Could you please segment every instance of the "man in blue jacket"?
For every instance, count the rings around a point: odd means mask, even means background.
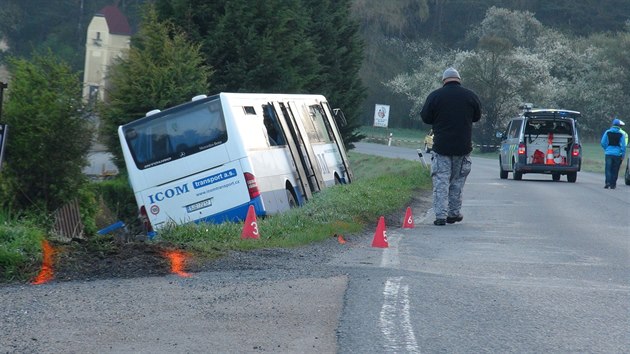
[[[604,133],[601,139],[601,145],[605,153],[605,188],[615,189],[619,170],[625,156],[627,142],[625,136],[620,127],[623,123],[619,119],[615,118],[612,123],[612,127],[606,131]]]
[[[422,121],[432,125],[434,135],[433,142],[433,154],[431,166],[431,172],[433,184],[433,207],[436,217],[434,224],[440,226],[464,220],[460,211],[462,203],[462,191],[467,177],[471,170],[472,134],[472,123],[481,120],[481,104],[477,95],[472,91],[463,87],[461,83],[461,78],[457,70],[451,67],[445,70],[442,76],[443,87],[431,92],[425,102],[421,112]]]

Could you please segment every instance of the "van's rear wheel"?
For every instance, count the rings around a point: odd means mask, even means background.
[[[567,173],[567,178],[568,182],[573,183],[575,183],[577,179],[577,172],[571,172]]]
[[[503,179],[507,179],[508,177],[508,171],[503,170],[502,165],[501,159],[499,159],[500,171],[500,178]]]
[[[514,161],[512,161],[512,165],[513,177],[514,180],[521,180],[522,178],[523,173],[515,170],[515,165]]]
[[[559,173],[552,173],[552,180],[555,181],[559,181],[561,176]]]

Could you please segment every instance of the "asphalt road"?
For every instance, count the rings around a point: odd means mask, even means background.
[[[516,353],[630,353],[630,187],[622,184],[615,190],[603,190],[603,175],[579,173],[577,183],[553,182],[548,175],[525,175],[522,181],[500,180],[497,160],[474,159],[472,172],[465,188],[462,223],[440,227],[432,226],[433,212],[418,210],[415,229],[400,229],[395,224],[388,234],[390,248],[382,250],[358,251],[343,256],[344,267],[354,267],[346,295],[346,302],[339,330],[339,353],[377,352]],[[390,157],[418,159],[411,150],[390,147],[385,154]],[[375,154],[386,149],[368,144],[358,144],[356,151]]]
[[[552,182],[550,176],[525,175],[522,181],[500,180],[496,160],[474,159],[473,169],[465,189],[462,223],[434,227],[429,195],[419,195],[413,207],[415,229],[402,229],[400,223],[390,220],[386,226],[389,248],[371,248],[375,228],[361,235],[346,235],[347,243],[341,244],[332,238],[320,244],[292,250],[268,250],[232,255],[216,263],[213,268],[186,278],[175,276],[48,283],[40,285],[0,286],[0,352],[21,353],[264,353],[491,353],[629,353],[630,344],[630,187],[621,184],[616,191],[603,189],[603,175],[579,173],[577,183]],[[419,161],[414,150],[359,143],[356,151]]]

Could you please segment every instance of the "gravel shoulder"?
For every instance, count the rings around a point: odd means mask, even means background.
[[[143,277],[117,272],[118,277],[104,279],[104,272],[100,270],[83,279],[58,279],[42,285],[0,285],[0,353],[50,353],[69,352],[94,353],[239,352],[334,353],[336,349],[336,330],[348,277],[337,269],[326,266],[332,256],[344,251],[344,246],[332,237],[324,242],[295,249],[260,250],[246,253],[236,252],[203,266],[201,271],[192,273],[189,278],[172,275],[156,276],[150,273]]]
[[[54,280],[41,285],[22,284],[12,285],[0,284],[0,353],[122,353],[223,352],[246,353],[272,352],[277,353],[336,353],[337,331],[344,304],[350,273],[338,260],[351,251],[368,249],[375,230],[370,227],[361,234],[344,236],[347,243],[341,244],[334,236],[320,243],[289,249],[266,249],[244,252],[232,252],[217,260],[187,267],[190,277],[169,274],[170,269],[159,249],[147,244],[123,244],[110,255],[96,255],[85,252],[78,256],[60,254]],[[387,226],[399,224],[405,210],[385,217]],[[426,200],[419,198],[412,203],[413,210],[425,207]]]

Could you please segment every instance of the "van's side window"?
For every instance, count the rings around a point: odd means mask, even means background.
[[[508,132],[508,134],[507,138],[510,139],[517,138],[519,137],[520,129],[522,125],[522,121],[520,120],[515,120],[511,122]]]

